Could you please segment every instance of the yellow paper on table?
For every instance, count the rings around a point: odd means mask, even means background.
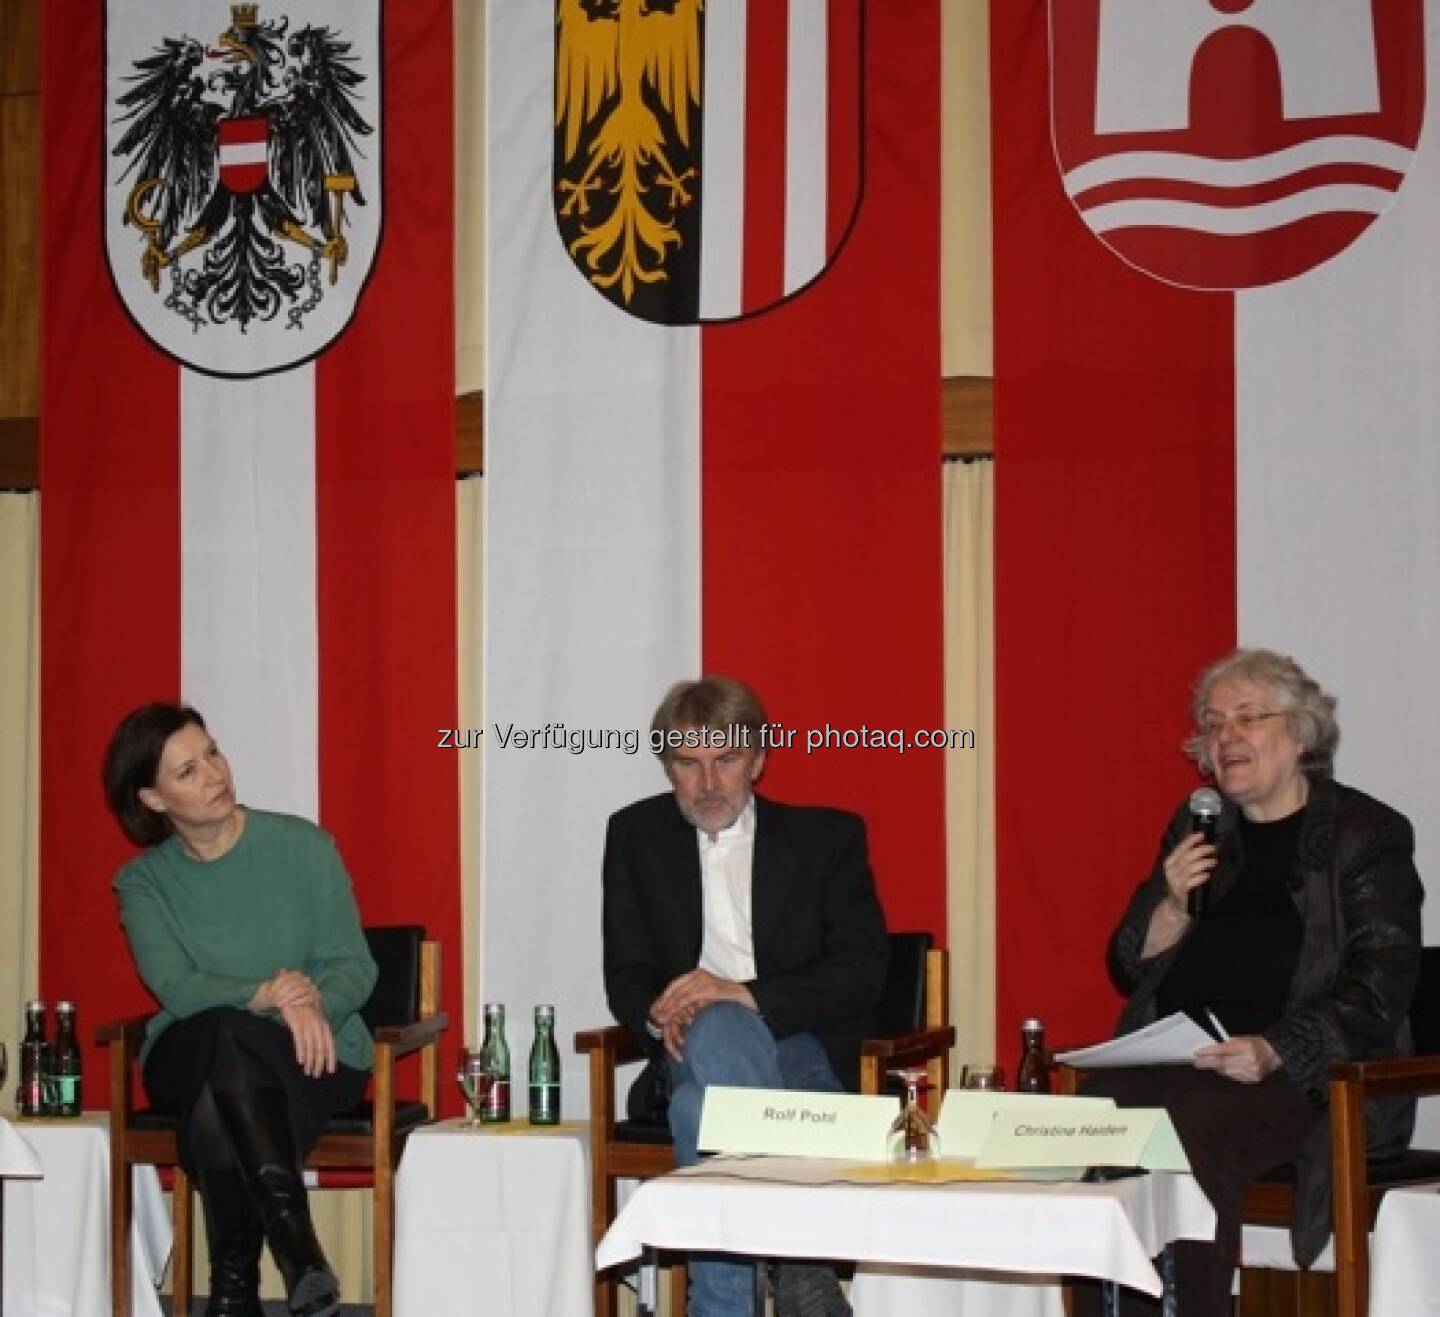
[[[1003,1109],[1018,1109],[1037,1114],[1052,1108],[1064,1114],[1087,1109],[1110,1110],[1116,1106],[1111,1098],[1020,1093],[989,1090],[952,1089],[945,1093],[937,1126],[942,1157],[972,1159],[977,1157],[994,1121],[997,1112]]]
[[[1168,1114],[1161,1108],[1072,1109],[1069,1113],[1048,1108],[1034,1113],[1012,1106],[998,1109],[976,1159],[976,1165],[1011,1168],[1029,1166],[1126,1166],[1158,1171],[1188,1171],[1190,1166]]]
[[[887,1133],[899,1109],[894,1097],[709,1086],[706,1090],[699,1132],[700,1150],[733,1154],[758,1154],[877,1161],[885,1161]]]

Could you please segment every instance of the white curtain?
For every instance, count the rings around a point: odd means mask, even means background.
[[[946,726],[974,731],[974,749],[955,748],[947,752],[946,795],[947,885],[946,902],[951,971],[950,993],[951,1017],[957,1029],[957,1061],[991,1061],[995,1054],[995,863],[993,605],[993,461],[947,462],[944,472],[944,670]]]

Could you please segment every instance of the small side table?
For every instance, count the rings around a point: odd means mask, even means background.
[[[30,1150],[43,1170],[42,1178],[7,1186],[10,1210],[5,1237],[6,1317],[27,1317],[40,1312],[71,1317],[109,1317],[111,1306],[109,1256],[109,1123],[107,1114],[93,1111],[77,1118],[16,1121],[11,1128]],[[132,1310],[137,1317],[161,1317],[155,1282],[162,1275],[170,1248],[170,1224],[154,1167],[135,1167],[136,1222],[132,1240]]]
[[[488,1317],[593,1317],[593,1283],[589,1213],[588,1126],[576,1123],[534,1128],[523,1120],[473,1131],[455,1119],[424,1127],[410,1134],[397,1175],[394,1278],[394,1317],[468,1317],[482,1301]]]
[[[43,1170],[39,1159],[34,1150],[7,1119],[0,1118],[0,1316],[4,1311],[4,1265],[5,1241],[4,1218],[5,1182],[11,1180],[35,1180],[43,1177]]]

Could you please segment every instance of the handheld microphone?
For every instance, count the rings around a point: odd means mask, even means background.
[[[1215,845],[1218,821],[1223,808],[1222,797],[1213,787],[1201,787],[1192,793],[1188,802],[1192,820],[1192,831],[1201,833],[1208,844]],[[1186,905],[1187,914],[1194,919],[1205,915],[1209,893],[1209,885],[1208,881],[1187,892]]]

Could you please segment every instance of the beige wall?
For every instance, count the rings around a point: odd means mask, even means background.
[[[988,49],[987,0],[942,0],[942,376],[989,376],[992,372],[992,333]]]
[[[986,0],[942,0],[942,375],[988,376],[991,372],[991,294],[987,19]],[[456,5],[457,77],[457,393],[483,389],[483,111],[484,2],[476,0]]]

